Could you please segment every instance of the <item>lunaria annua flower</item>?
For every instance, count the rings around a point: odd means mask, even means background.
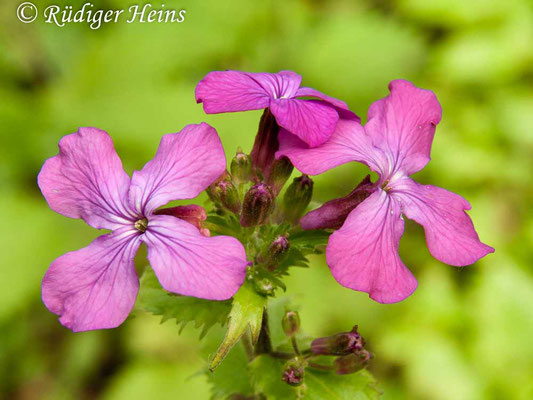
[[[417,88],[409,82],[397,79],[389,84],[390,95],[372,104],[368,113],[368,121],[364,128],[356,121],[340,121],[331,139],[322,146],[312,149],[292,135],[280,131],[280,150],[276,156],[288,156],[296,167],[304,173],[314,175],[350,161],[363,162],[380,176],[370,189],[367,181],[358,189],[368,192],[363,196],[356,196],[359,204],[350,212],[341,228],[331,235],[326,252],[327,261],[334,277],[342,285],[355,290],[367,292],[373,300],[383,303],[399,302],[412,294],[417,286],[417,281],[403,263],[398,254],[399,242],[404,230],[403,214],[424,227],[428,248],[433,256],[444,263],[456,266],[463,266],[471,264],[495,250],[480,241],[470,218],[465,211],[471,208],[469,203],[460,196],[439,187],[420,184],[411,179],[410,175],[420,170],[429,162],[431,146],[436,126],[441,120],[441,107],[432,91]],[[308,221],[308,225],[319,226],[321,221]]]
[[[314,89],[300,86],[302,77],[291,71],[281,71],[277,73],[251,73],[227,70],[229,71],[214,71],[207,74],[197,85],[195,95],[197,103],[203,103],[204,111],[209,114],[264,109],[269,108],[276,120],[278,125],[295,135],[312,147],[322,144],[331,136],[339,119],[339,114],[342,118],[360,120],[357,116],[351,112],[343,101],[328,96]],[[315,99],[301,99],[310,97]]]
[[[180,133],[163,135],[156,156],[139,171],[135,171],[131,179],[124,170],[108,133],[95,128],[81,128],[75,133],[63,137],[59,143],[59,154],[46,161],[38,177],[39,186],[50,207],[55,211],[68,217],[81,219],[96,229],[108,229],[113,232],[97,238],[85,248],[65,254],[52,263],[42,282],[42,299],[48,309],[59,316],[60,323],[74,331],[81,331],[116,327],[124,321],[133,307],[140,286],[134,267],[134,256],[142,242],[147,243],[148,259],[163,288],[179,294],[217,300],[227,299],[237,291],[245,277],[246,257],[244,248],[237,239],[225,236],[207,237],[193,224],[204,217],[190,206],[185,212],[158,212],[157,208],[173,200],[194,198],[224,172],[226,161],[220,140],[214,128],[203,123],[198,125],[188,125]]]

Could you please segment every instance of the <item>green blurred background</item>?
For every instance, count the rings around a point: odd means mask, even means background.
[[[67,219],[49,210],[37,187],[35,178],[44,160],[57,153],[57,140],[81,126],[95,126],[110,132],[128,173],[152,158],[162,134],[180,130],[185,124],[206,121],[216,127],[230,157],[238,145],[250,149],[261,112],[206,116],[194,100],[194,86],[209,70],[226,69],[274,72],[288,68],[302,75],[304,84],[346,101],[364,120],[369,104],[387,94],[387,83],[402,77],[436,93],[443,107],[443,118],[435,137],[431,163],[417,175],[418,182],[436,184],[463,195],[473,206],[471,214],[481,239],[496,248],[496,253],[467,268],[449,267],[433,259],[426,248],[422,228],[408,221],[399,252],[420,282],[414,295],[398,305],[379,305],[365,295],[342,288],[332,279],[323,257],[317,257],[310,269],[295,269],[288,280],[288,292],[300,307],[304,329],[313,336],[330,334],[358,324],[376,356],[371,366],[387,399],[533,399],[533,280],[531,267],[533,235],[531,165],[533,150],[533,9],[529,0],[381,0],[333,1],[317,0],[251,1],[195,0],[165,1],[166,8],[186,8],[186,21],[181,24],[109,24],[94,32],[81,23],[61,28],[38,21],[25,25],[16,20],[17,1],[3,0],[0,6],[0,123],[2,140],[0,208],[3,212],[0,293],[0,395],[15,399],[137,399],[156,398],[205,399],[210,395],[204,375],[194,375],[205,366],[206,352],[212,351],[222,331],[215,329],[202,346],[192,325],[180,335],[172,321],[159,325],[160,318],[139,313],[115,330],[74,334],[62,327],[40,302],[40,281],[49,264],[59,255],[85,246],[100,233],[80,221]],[[318,202],[348,193],[366,172],[365,166],[343,166],[316,179],[314,199]],[[129,1],[92,1],[98,8],[127,8]],[[69,2],[34,1],[38,7]]]

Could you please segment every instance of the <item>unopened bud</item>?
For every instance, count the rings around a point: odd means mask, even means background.
[[[286,220],[295,224],[299,221],[311,201],[313,189],[313,182],[306,174],[294,179],[290,186],[286,190],[283,200],[283,212]]]
[[[234,158],[232,159],[230,168],[232,177],[237,184],[242,184],[247,182],[251,180],[252,174],[252,164],[251,159],[249,155],[243,153],[241,149],[238,149],[236,154]]]
[[[256,292],[264,296],[273,296],[276,288],[272,280],[267,277],[255,277],[254,280],[254,285]]]
[[[298,386],[302,384],[304,379],[305,367],[304,362],[299,359],[295,358],[287,361],[283,367],[282,378],[283,381],[292,386]]]
[[[359,351],[363,350],[365,342],[362,336],[357,331],[358,326],[356,324],[352,330],[353,331],[338,333],[329,337],[317,338],[311,344],[311,350],[313,354],[332,355],[337,355],[341,356],[359,352]]]
[[[355,353],[352,353],[348,355],[339,357],[334,360],[335,369],[336,373],[341,375],[354,373],[360,370],[367,364],[371,357],[371,353],[364,349],[363,349]]]
[[[268,247],[264,254],[260,254],[258,257],[258,261],[265,266],[270,271],[274,270],[285,257],[290,247],[290,243],[285,236],[279,235]]]
[[[231,177],[227,171],[220,177],[220,178],[208,187],[207,191],[208,195],[215,203],[219,203],[220,205],[236,214],[239,213],[241,206],[240,201],[239,194],[232,182]]]
[[[197,227],[204,236],[209,236],[209,230],[203,227],[203,221],[205,221],[207,217],[205,209],[203,207],[196,205],[186,205],[184,206],[179,206],[161,209],[156,211],[155,214],[160,215],[169,215],[183,220]]]
[[[274,116],[268,108],[266,108],[261,118],[258,131],[254,143],[251,154],[252,163],[257,175],[265,179],[269,178],[271,167],[275,159],[275,154],[279,147],[278,136],[279,130],[279,126]]]
[[[282,320],[282,327],[285,334],[290,337],[295,335],[299,331],[300,325],[300,318],[298,312],[294,311],[287,311],[284,316]]]
[[[271,190],[267,184],[261,183],[255,185],[245,194],[240,222],[242,226],[247,227],[255,226],[264,224],[268,219],[273,209],[274,201],[274,197]]]
[[[269,176],[266,182],[270,185],[275,196],[277,196],[289,178],[294,168],[291,162],[288,157],[282,157],[276,160],[272,163]]]
[[[375,186],[370,179],[370,175],[367,175],[350,194],[342,198],[332,200],[325,203],[317,209],[311,211],[302,218],[300,222],[302,229],[306,230],[315,229],[339,229],[344,223],[349,213],[363,201],[375,190]]]

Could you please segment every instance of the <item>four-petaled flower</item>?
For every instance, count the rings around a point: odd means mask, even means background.
[[[204,111],[209,114],[263,109],[268,108],[274,116],[278,125],[298,137],[312,147],[320,145],[329,139],[335,128],[340,117],[359,121],[358,117],[348,109],[347,105],[342,101],[328,96],[314,89],[306,87],[300,87],[302,77],[291,71],[281,71],[277,73],[251,73],[227,70],[229,71],[214,71],[207,74],[197,85],[195,95],[197,103],[203,103]],[[316,99],[300,99],[303,97],[311,97]]]
[[[280,135],[280,150],[275,156],[287,156],[301,172],[312,175],[319,174],[336,166],[352,161],[363,162],[379,175],[371,194],[351,211],[341,228],[331,235],[326,251],[327,261],[334,277],[342,285],[352,289],[367,292],[373,300],[383,303],[399,302],[412,294],[417,286],[417,281],[403,263],[398,254],[399,242],[404,230],[402,214],[424,226],[428,248],[433,256],[444,263],[456,266],[463,266],[471,264],[495,250],[480,241],[470,218],[465,211],[471,207],[463,197],[438,187],[420,184],[411,179],[410,175],[420,170],[429,162],[431,146],[436,126],[441,120],[441,107],[432,91],[417,88],[409,82],[397,79],[389,84],[390,95],[372,104],[368,113],[368,121],[364,128],[356,121],[340,121],[329,141],[317,148],[311,148],[297,138],[282,131]]]
[[[188,125],[180,132],[163,136],[156,155],[141,171],[135,171],[131,179],[124,171],[111,139],[106,132],[93,128],[80,128],[77,133],[65,136],[59,143],[60,153],[46,161],[38,177],[39,186],[49,205],[55,211],[70,218],[80,218],[94,228],[113,231],[97,238],[85,248],[61,256],[52,263],[42,282],[42,299],[48,309],[59,316],[61,324],[75,331],[117,327],[124,321],[133,307],[140,286],[134,267],[134,256],[142,242],[147,243],[148,259],[163,288],[179,294],[215,300],[227,299],[236,292],[244,280],[247,262],[244,247],[237,239],[225,236],[207,237],[191,223],[204,217],[189,206],[184,213],[179,210],[158,212],[157,208],[173,200],[194,198],[225,171],[226,161],[223,149],[215,129],[204,123],[198,125]]]

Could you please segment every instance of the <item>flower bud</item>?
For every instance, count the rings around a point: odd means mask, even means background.
[[[271,187],[275,197],[277,196],[289,178],[294,168],[288,157],[282,157],[274,161],[271,166],[270,173],[268,177],[267,182]]]
[[[282,378],[283,381],[292,386],[300,386],[303,382],[305,370],[305,365],[302,361],[297,358],[287,361],[283,367]]]
[[[332,200],[325,203],[320,207],[307,213],[300,221],[301,226],[303,230],[318,229],[339,229],[344,223],[349,213],[363,201],[375,190],[375,186],[370,179],[370,175],[367,175],[350,194],[342,198]]]
[[[205,221],[207,217],[205,209],[203,207],[196,205],[186,205],[184,206],[179,206],[161,209],[156,211],[155,214],[160,215],[169,215],[183,220],[197,227],[204,236],[209,236],[209,230],[203,227],[203,221]]]
[[[256,276],[253,281],[256,292],[264,296],[273,296],[276,288],[272,280],[267,277]]]
[[[232,159],[230,168],[232,177],[237,184],[242,184],[247,182],[251,180],[252,174],[252,164],[251,159],[248,155],[243,153],[241,149],[239,148],[234,158]]]
[[[254,143],[251,154],[252,163],[257,175],[258,172],[265,180],[269,178],[271,167],[275,159],[275,154],[279,147],[278,139],[279,127],[275,118],[271,111],[267,108],[264,112],[261,118],[258,131]]]
[[[274,270],[285,257],[290,247],[290,243],[285,236],[280,235],[272,241],[265,253],[259,255],[258,260],[261,264],[265,265],[267,269],[271,271]]]
[[[270,188],[267,184],[260,183],[250,188],[248,192],[245,194],[240,222],[242,226],[247,227],[261,225],[265,223],[273,210],[274,201],[274,197]]]
[[[285,334],[290,337],[295,335],[299,331],[300,325],[300,318],[298,312],[294,311],[287,311],[284,316],[282,320],[282,327]]]
[[[357,331],[358,326],[356,324],[351,331],[339,333],[328,337],[318,338],[311,343],[311,350],[313,354],[332,355],[337,355],[341,356],[359,352],[363,349],[365,343],[363,338]]]
[[[358,371],[364,367],[368,362],[371,357],[371,355],[367,350],[363,349],[359,351],[345,356],[338,357],[338,358],[334,360],[334,364],[336,373],[341,375],[354,373]]]
[[[219,204],[236,214],[239,213],[241,206],[240,201],[239,194],[237,190],[231,181],[231,177],[226,170],[223,175],[217,179],[214,183],[209,186],[207,190],[208,195],[215,204]]]
[[[294,224],[298,223],[305,211],[311,201],[313,189],[313,182],[306,174],[294,179],[290,186],[286,190],[283,200],[283,213],[286,220]]]

